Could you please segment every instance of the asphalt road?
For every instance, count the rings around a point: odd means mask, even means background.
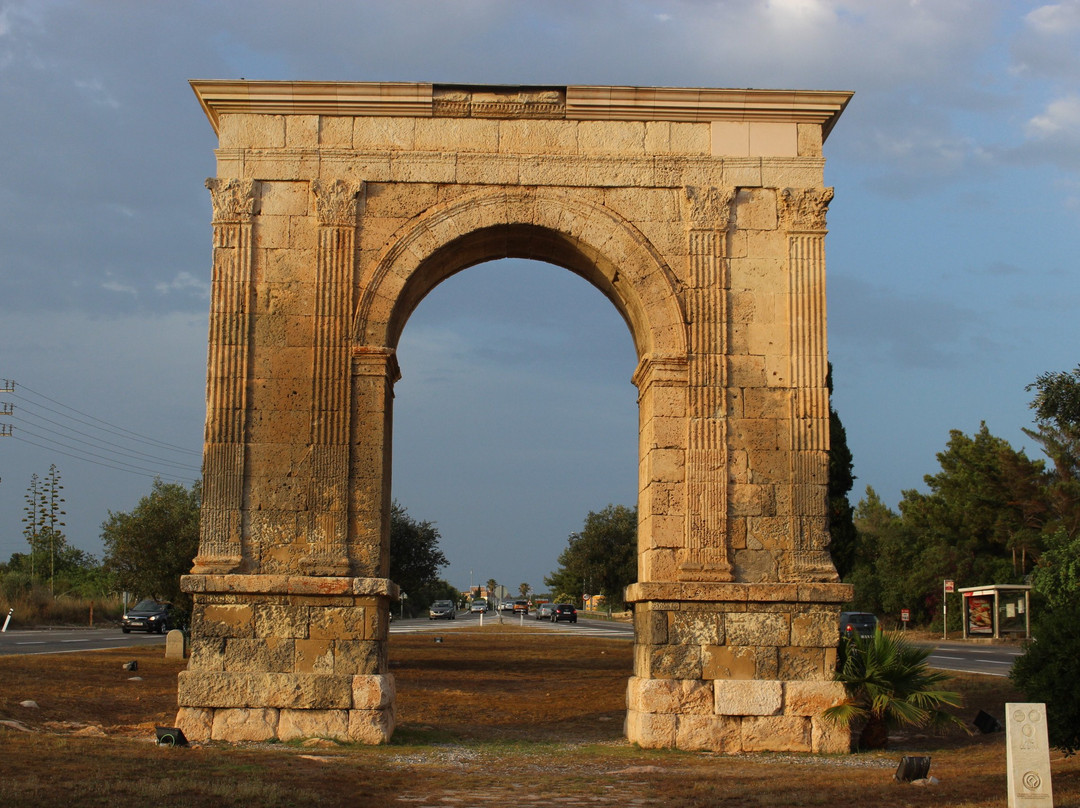
[[[141,633],[124,634],[117,626],[93,629],[22,629],[0,632],[0,655],[68,653],[147,645],[164,645],[164,636]],[[996,645],[941,641],[922,644],[933,649],[928,661],[932,668],[997,676],[1007,676],[1015,660],[1022,652],[1019,647],[1012,645]],[[532,627],[547,631],[574,632],[580,635],[633,640],[633,627],[628,623],[580,618],[576,624],[535,620],[533,615],[521,616],[490,612],[484,616],[485,626],[501,620],[502,624]],[[433,621],[423,618],[404,620],[396,619],[391,623],[390,632],[395,634],[450,630],[476,626],[480,623],[479,615],[459,612],[457,619],[450,621]]]
[[[10,630],[0,633],[0,655],[69,653],[146,645],[164,645],[165,639],[163,635],[139,633],[124,634],[119,627],[110,628]]]

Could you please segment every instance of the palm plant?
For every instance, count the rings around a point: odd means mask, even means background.
[[[855,637],[848,641],[842,666],[835,678],[846,686],[847,699],[844,703],[827,709],[823,716],[837,723],[861,726],[857,747],[864,749],[887,748],[889,728],[902,726],[943,728],[949,725],[965,726],[961,720],[946,712],[944,707],[961,707],[961,696],[956,692],[940,689],[940,684],[948,679],[947,673],[929,670],[926,660],[932,651],[911,645],[902,638],[877,630],[871,638]]]

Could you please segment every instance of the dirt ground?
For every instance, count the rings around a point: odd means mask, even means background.
[[[322,742],[236,745],[206,744],[177,749],[155,745],[154,725],[171,726],[175,713],[176,675],[183,663],[164,661],[162,647],[80,654],[0,657],[0,806],[267,806],[451,807],[548,808],[635,806],[702,808],[709,806],[1004,806],[1006,798],[1004,734],[933,736],[895,733],[888,752],[839,756],[764,754],[740,756],[638,749],[622,738],[626,680],[632,668],[632,643],[492,624],[484,629],[437,627],[414,635],[392,635],[389,655],[398,690],[398,727],[392,743],[377,748]],[[969,720],[981,709],[1001,718],[1005,701],[1022,700],[1002,677],[963,676],[952,683],[967,696],[962,716]],[[1051,751],[1055,806],[1080,806],[1080,761]],[[930,755],[936,784],[924,787],[896,783],[891,775],[904,754]],[[138,661],[138,671],[122,670],[128,660]]]

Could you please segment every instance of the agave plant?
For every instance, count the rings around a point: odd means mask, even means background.
[[[827,709],[823,715],[829,720],[862,727],[858,740],[858,747],[864,749],[887,748],[889,728],[902,726],[943,728],[949,724],[967,728],[962,721],[949,713],[943,708],[961,706],[961,695],[938,687],[949,677],[943,672],[930,670],[926,661],[931,652],[910,644],[902,638],[877,630],[872,638],[855,637],[848,641],[843,664],[836,677],[846,687],[847,699],[844,703]]]

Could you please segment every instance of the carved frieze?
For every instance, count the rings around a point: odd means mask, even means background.
[[[804,231],[823,231],[826,227],[826,215],[828,206],[834,196],[834,188],[783,188],[778,195],[778,214],[781,229],[791,232]]]

